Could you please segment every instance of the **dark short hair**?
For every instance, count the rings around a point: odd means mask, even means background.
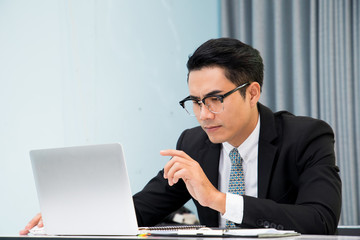
[[[258,50],[236,39],[226,38],[218,38],[209,40],[196,49],[194,53],[189,58],[187,64],[188,74],[194,70],[200,70],[205,67],[219,67],[223,69],[227,78],[237,86],[239,86],[247,82],[258,82],[261,88],[262,87],[264,70],[263,61]],[[244,98],[246,88],[239,90]]]

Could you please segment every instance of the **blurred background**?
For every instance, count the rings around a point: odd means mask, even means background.
[[[119,142],[123,144],[133,193],[139,191],[163,166],[168,159],[160,156],[159,150],[175,147],[177,139],[183,130],[197,125],[196,120],[188,116],[177,102],[188,95],[186,79],[187,75],[186,64],[188,57],[197,47],[208,39],[222,37],[235,37],[257,48],[264,58],[265,74],[262,102],[274,110],[287,110],[299,115],[306,115],[326,120],[333,128],[336,135],[336,151],[343,181],[343,208],[341,224],[355,225],[360,223],[360,182],[358,173],[360,169],[360,153],[358,149],[360,140],[360,102],[358,94],[360,90],[359,70],[360,66],[359,36],[360,10],[359,1],[347,1],[223,0],[150,0],[0,0],[0,193],[0,235],[17,234],[39,210],[28,152],[33,149]],[[189,202],[186,206],[195,212],[193,204]]]

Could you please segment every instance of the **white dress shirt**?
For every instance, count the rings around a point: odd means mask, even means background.
[[[219,170],[219,191],[226,193],[226,210],[223,216],[220,213],[219,222],[219,227],[225,227],[226,219],[241,224],[243,217],[243,209],[244,205],[242,196],[235,194],[229,193],[228,190],[229,179],[231,167],[231,161],[229,155],[230,152],[234,147],[227,142],[223,143],[220,155]],[[249,196],[258,197],[258,188],[257,184],[258,180],[258,144],[260,129],[260,116],[258,122],[255,128],[248,138],[237,148],[239,153],[243,160],[243,167],[245,182],[245,195]]]

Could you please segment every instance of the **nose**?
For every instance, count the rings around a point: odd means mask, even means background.
[[[202,106],[200,109],[199,119],[201,120],[212,119],[214,118],[215,114],[210,111],[203,103]]]

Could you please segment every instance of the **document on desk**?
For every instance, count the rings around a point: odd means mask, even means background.
[[[269,237],[273,238],[274,237],[278,237],[297,236],[301,234],[291,230],[279,230],[272,228],[261,228],[259,229],[233,229],[225,230],[224,235],[229,236],[253,237],[265,238]]]
[[[151,235],[172,236],[198,236],[207,237],[205,236],[212,237],[216,236],[229,237],[250,237],[269,238],[280,237],[297,236],[301,234],[291,230],[279,230],[272,228],[245,229],[225,229],[203,228],[198,229],[189,229],[167,230],[156,230],[147,232]]]

